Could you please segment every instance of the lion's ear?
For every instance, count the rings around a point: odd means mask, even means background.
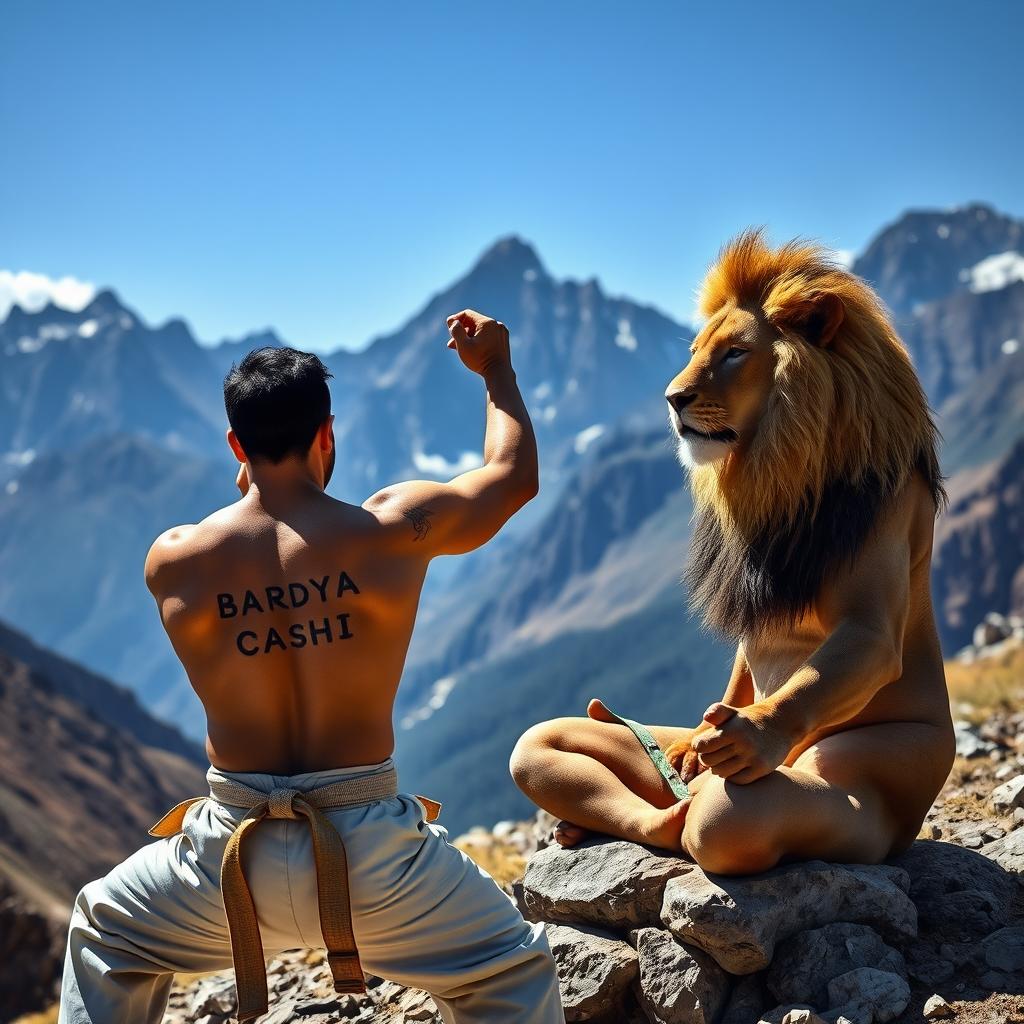
[[[812,345],[823,348],[830,344],[843,321],[845,314],[844,304],[839,296],[831,292],[821,291],[808,296],[794,307],[785,318],[787,325],[801,335]]]

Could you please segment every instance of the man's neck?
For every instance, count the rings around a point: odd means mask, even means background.
[[[263,504],[289,503],[323,493],[324,489],[322,474],[318,469],[298,460],[286,459],[279,464],[248,462],[250,486],[247,496],[252,495]]]

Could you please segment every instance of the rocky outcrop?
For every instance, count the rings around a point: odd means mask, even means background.
[[[606,841],[581,845],[568,853],[555,845],[540,851],[531,860],[526,874],[524,897],[528,913],[536,920],[585,922],[612,928],[649,925],[659,922],[666,882],[695,869],[692,864],[625,841]]]
[[[0,624],[0,951],[0,1020],[13,1020],[19,1013],[43,1008],[57,992],[68,920],[75,892],[83,884],[105,872],[139,846],[152,822],[182,798],[202,791],[203,775],[197,764],[173,748],[190,749],[178,733],[148,718],[128,692],[33,644],[29,639]]]
[[[1024,812],[1020,797],[1024,765],[1024,712],[997,710],[984,717],[962,705],[961,752],[945,787],[930,809],[918,840],[887,863],[870,866],[816,861],[786,865],[747,878],[710,875],[681,857],[619,840],[594,838],[569,851],[551,845],[551,818],[475,832],[456,841],[498,877],[514,878],[501,864],[526,862],[525,875],[509,888],[527,917],[545,923],[559,974],[566,1020],[613,1024],[906,1024],[949,1018],[967,1024],[1024,1020]],[[430,997],[374,978],[367,998],[335,995],[320,954],[295,953],[272,963],[270,1024],[336,1024],[340,1021],[431,1022],[441,1020]],[[221,1024],[231,1019],[235,998],[229,974],[176,989],[166,1024]]]
[[[9,1020],[45,1005],[55,998],[63,953],[64,932],[50,919],[21,897],[0,876],[0,1019]]]
[[[737,878],[705,875],[702,871],[668,883],[660,919],[679,940],[687,941],[711,954],[719,965],[734,974],[748,974],[766,967],[772,960],[777,943],[806,930],[836,921],[868,923],[887,936],[915,936],[917,930],[916,909],[905,893],[910,881],[903,871],[885,866],[865,867],[814,861],[794,867],[781,868],[759,875]]]
[[[548,925],[547,934],[553,954],[562,967],[562,1000],[566,1021],[583,1021],[602,1018],[620,1006],[631,983],[637,978],[640,968],[638,953],[626,942],[609,933],[585,926]]]
[[[631,989],[634,1002],[623,992],[617,1011],[566,1019],[628,1020],[637,1006],[651,1024],[776,1024],[860,1022],[875,1024],[902,1019],[914,1004],[919,1019],[929,998],[933,1016],[970,985],[1024,995],[1024,920],[1019,877],[994,861],[957,843],[920,839],[892,862],[873,866],[811,862],[785,865],[757,875],[741,877],[711,875],[681,858],[619,841],[594,839],[570,851],[549,847],[530,860],[522,886],[522,901],[528,915],[540,911],[564,921],[576,916],[614,930],[636,950],[640,968]],[[556,949],[560,972],[568,982],[573,967]],[[636,893],[627,916],[621,902]]]

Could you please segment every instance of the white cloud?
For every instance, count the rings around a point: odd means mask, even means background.
[[[856,255],[854,251],[845,249],[833,249],[831,252],[832,259],[839,265],[848,269],[851,269],[856,259]]]
[[[96,291],[94,284],[68,276],[54,279],[42,274],[25,271],[0,270],[0,318],[6,317],[12,305],[16,303],[29,311],[38,311],[51,300],[57,305],[70,310],[78,311],[90,302]]]
[[[469,451],[462,452],[457,461],[449,461],[441,454],[430,454],[419,451],[414,451],[412,457],[414,465],[418,471],[431,475],[442,476],[453,476],[476,468],[484,464],[480,453]]]

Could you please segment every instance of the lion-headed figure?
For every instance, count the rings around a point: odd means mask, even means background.
[[[732,637],[750,636],[799,619],[812,604],[825,579],[855,556],[875,522],[915,471],[922,475],[938,509],[944,499],[936,451],[937,433],[914,368],[880,300],[865,282],[836,263],[822,247],[796,240],[772,249],[759,231],[748,231],[726,245],[706,276],[700,295],[700,312],[707,320],[691,347],[691,360],[666,389],[681,460],[689,469],[694,500],[695,525],[686,577],[692,601],[710,627]]]

